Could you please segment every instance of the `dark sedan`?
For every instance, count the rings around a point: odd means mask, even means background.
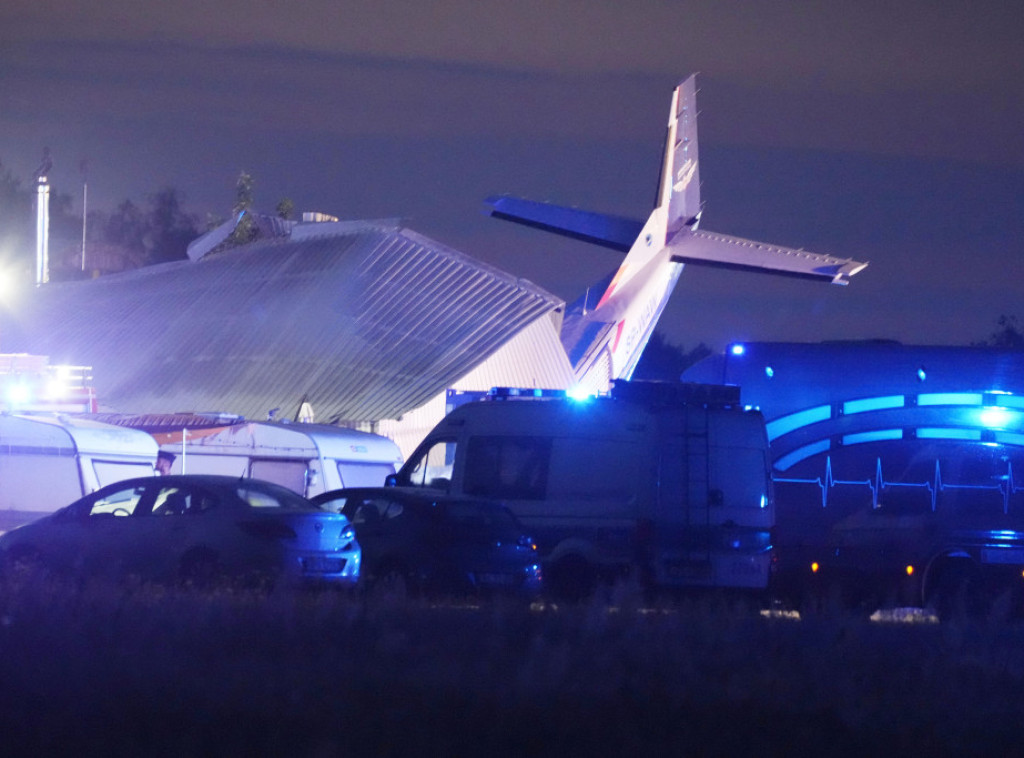
[[[426,493],[421,489],[382,487],[343,489],[321,494],[312,501],[326,510],[344,513],[354,526],[363,552],[363,575],[370,579],[402,578],[412,590],[468,591],[498,590],[532,596],[540,591],[541,573],[535,545],[516,518],[506,508],[493,503]]]
[[[226,576],[302,582],[352,584],[358,579],[362,554],[352,527],[343,515],[326,513],[292,491],[273,483],[225,476],[183,475],[139,478],[111,484],[58,511],[0,536],[0,563],[7,572],[28,565],[75,576],[136,577],[146,580],[208,583]]]

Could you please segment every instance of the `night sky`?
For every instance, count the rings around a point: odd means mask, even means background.
[[[987,338],[1000,314],[1024,315],[1020,294],[1024,277],[1024,15],[1009,2],[710,2],[557,0],[339,3],[182,2],[7,0],[0,9],[0,162],[28,182],[47,145],[53,154],[52,184],[81,207],[81,160],[88,159],[89,206],[109,210],[126,197],[139,202],[164,185],[178,188],[192,213],[227,215],[240,169],[254,175],[258,208],[269,213],[287,195],[299,210],[318,210],[344,218],[403,217],[411,228],[572,299],[619,262],[621,255],[486,218],[482,198],[499,191],[645,219],[653,200],[671,89],[690,72],[699,72],[699,122],[705,229],[871,261],[848,287],[688,267],[660,324],[670,339],[689,348],[702,341],[717,347],[733,339],[797,340],[891,338],[910,343],[963,344]]]

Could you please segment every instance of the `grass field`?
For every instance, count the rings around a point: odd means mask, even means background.
[[[526,606],[508,601],[433,604],[394,593],[204,593],[139,586],[66,586],[30,577],[0,584],[0,726],[8,755],[489,755],[958,755],[1003,753],[1024,738],[1024,625],[1015,622],[883,623],[826,612],[810,617],[770,616],[728,601],[697,597],[647,607],[626,587],[576,607]]]

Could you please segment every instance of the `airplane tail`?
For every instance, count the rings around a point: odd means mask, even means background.
[[[600,390],[615,379],[630,377],[684,266],[667,255],[667,242],[683,229],[694,229],[699,221],[701,210],[697,144],[695,76],[690,76],[673,91],[655,207],[645,223],[633,220],[505,196],[487,198],[493,216],[628,253],[616,272],[593,286],[579,301],[567,306],[561,339],[581,384]]]
[[[638,279],[647,280],[667,264],[677,279],[682,267],[661,254],[672,238],[684,229],[694,230],[699,223],[701,208],[696,115],[696,95],[695,76],[691,75],[674,90],[672,97],[655,208],[598,303],[597,308],[610,307],[615,300],[624,300],[624,295],[633,294],[637,286],[629,287],[630,282]]]
[[[689,76],[673,92],[655,207],[646,222],[503,196],[487,198],[493,216],[627,252],[617,271],[588,290],[587,294],[567,307],[560,336],[579,380],[584,386],[601,389],[615,379],[630,377],[686,263],[750,270],[842,284],[868,264],[729,236],[697,229],[702,213],[698,155],[695,75]]]
[[[673,94],[672,103],[666,136],[664,156],[656,206],[667,208],[667,233],[672,236],[685,226],[694,229],[700,221],[701,209],[700,185],[697,136],[695,75],[691,75],[677,87]]]

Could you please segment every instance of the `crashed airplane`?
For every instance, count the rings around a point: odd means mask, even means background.
[[[264,218],[264,239],[225,251],[216,245],[231,230],[227,226],[193,242],[188,259],[77,282],[53,282],[37,288],[20,308],[0,313],[5,350],[47,355],[55,361],[91,366],[100,410],[133,413],[212,412],[299,420],[299,408],[311,409],[317,420],[389,434],[407,453],[445,412],[448,390],[482,391],[494,386],[606,389],[614,379],[630,377],[685,264],[723,265],[844,283],[866,264],[697,230],[701,214],[694,79],[690,77],[674,92],[657,205],[646,223],[505,197],[490,199],[494,215],[627,251],[621,267],[570,306],[542,288],[415,233],[394,220],[341,222],[312,216],[305,223]]]
[[[699,170],[695,76],[690,76],[673,92],[656,205],[646,222],[505,196],[488,198],[492,216],[600,245],[628,253],[620,268],[567,308],[561,338],[579,383],[593,390],[604,390],[614,378],[629,379],[686,264],[714,266],[786,275],[844,285],[868,264],[764,243],[698,229],[702,211]]]

